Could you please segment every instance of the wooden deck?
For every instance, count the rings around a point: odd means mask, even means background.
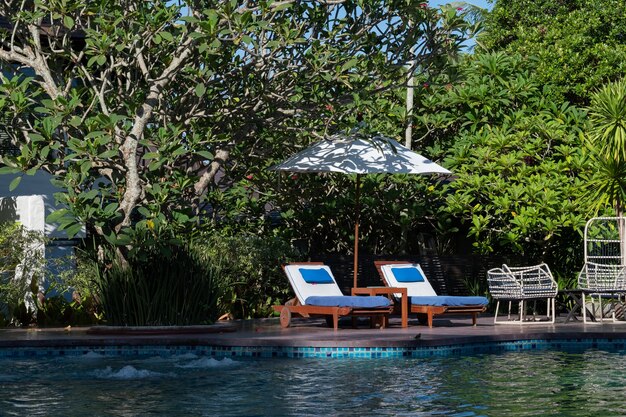
[[[325,320],[303,319],[294,319],[291,328],[282,329],[277,319],[234,321],[211,326],[160,328],[73,328],[69,331],[64,329],[0,329],[0,348],[37,347],[100,346],[163,345],[249,346],[347,347],[431,347],[461,344],[526,340],[626,339],[626,322],[594,324],[585,325],[579,321],[563,323],[564,317],[557,318],[556,324],[494,325],[492,317],[480,317],[477,326],[471,326],[471,318],[459,316],[436,319],[433,328],[417,324],[417,320],[409,320],[409,328],[403,328],[399,317],[392,317],[389,328],[381,329],[370,329],[367,321],[357,323],[357,328],[352,328],[350,319],[342,321],[338,332],[325,326]]]

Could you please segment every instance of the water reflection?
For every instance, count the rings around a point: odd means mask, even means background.
[[[80,358],[0,360],[0,415],[58,416],[77,415],[139,416],[148,415],[224,416],[427,416],[438,415],[461,416],[556,416],[623,415],[622,408],[626,398],[626,376],[618,371],[626,365],[624,354],[595,351],[576,353],[542,351],[538,352],[516,352],[452,358],[408,359],[230,360],[219,360],[193,355],[127,358],[90,355]]]

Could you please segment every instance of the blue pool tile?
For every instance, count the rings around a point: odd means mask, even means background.
[[[529,340],[502,342],[462,344],[432,347],[426,346],[398,347],[318,347],[260,346],[256,347],[224,346],[113,346],[42,348],[0,348],[0,358],[56,357],[61,356],[80,356],[93,352],[108,356],[164,356],[191,353],[201,356],[208,356],[220,359],[225,357],[260,358],[365,358],[369,359],[442,357],[516,351],[561,350],[574,353],[583,352],[590,349],[626,353],[626,339],[610,338],[550,340]]]

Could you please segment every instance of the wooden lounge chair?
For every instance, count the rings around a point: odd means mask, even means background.
[[[290,303],[273,306],[274,310],[280,313],[280,323],[283,328],[289,327],[292,315],[297,314],[304,317],[317,316],[326,316],[327,324],[337,330],[339,318],[345,316],[370,316],[372,327],[378,322],[383,329],[388,321],[388,317],[393,309],[393,305],[388,298],[381,296],[347,296],[343,295],[333,276],[329,267],[320,262],[309,262],[305,263],[293,263],[282,266],[297,297]]]
[[[410,263],[405,261],[375,261],[376,268],[385,285],[392,287],[403,287],[407,289],[410,306],[409,312],[417,314],[420,323],[426,322],[430,328],[433,324],[433,317],[437,315],[450,314],[470,314],[472,318],[472,324],[476,326],[477,315],[485,311],[488,303],[487,298],[478,296],[438,296],[428,281],[419,264]]]

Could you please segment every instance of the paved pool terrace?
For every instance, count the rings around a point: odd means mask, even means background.
[[[316,356],[341,356],[340,352],[352,352],[356,355],[365,352],[375,352],[369,356],[425,356],[440,352],[456,353],[509,350],[560,347],[564,344],[571,346],[595,347],[622,350],[626,349],[626,322],[584,324],[580,321],[563,322],[565,317],[559,317],[554,325],[545,323],[494,325],[492,316],[479,317],[477,326],[472,326],[470,318],[460,316],[435,319],[433,329],[410,320],[408,328],[401,328],[400,317],[392,317],[388,328],[370,329],[367,320],[359,321],[356,328],[352,328],[350,319],[341,322],[339,331],[326,327],[324,320],[310,319],[293,319],[291,327],[284,329],[280,327],[278,319],[242,320],[223,322],[210,326],[170,327],[96,327],[0,329],[0,356],[19,356],[21,352],[60,352],[94,348],[109,351],[127,349],[137,351],[158,347],[171,350],[190,349],[201,350],[203,354],[219,356],[299,357]]]

